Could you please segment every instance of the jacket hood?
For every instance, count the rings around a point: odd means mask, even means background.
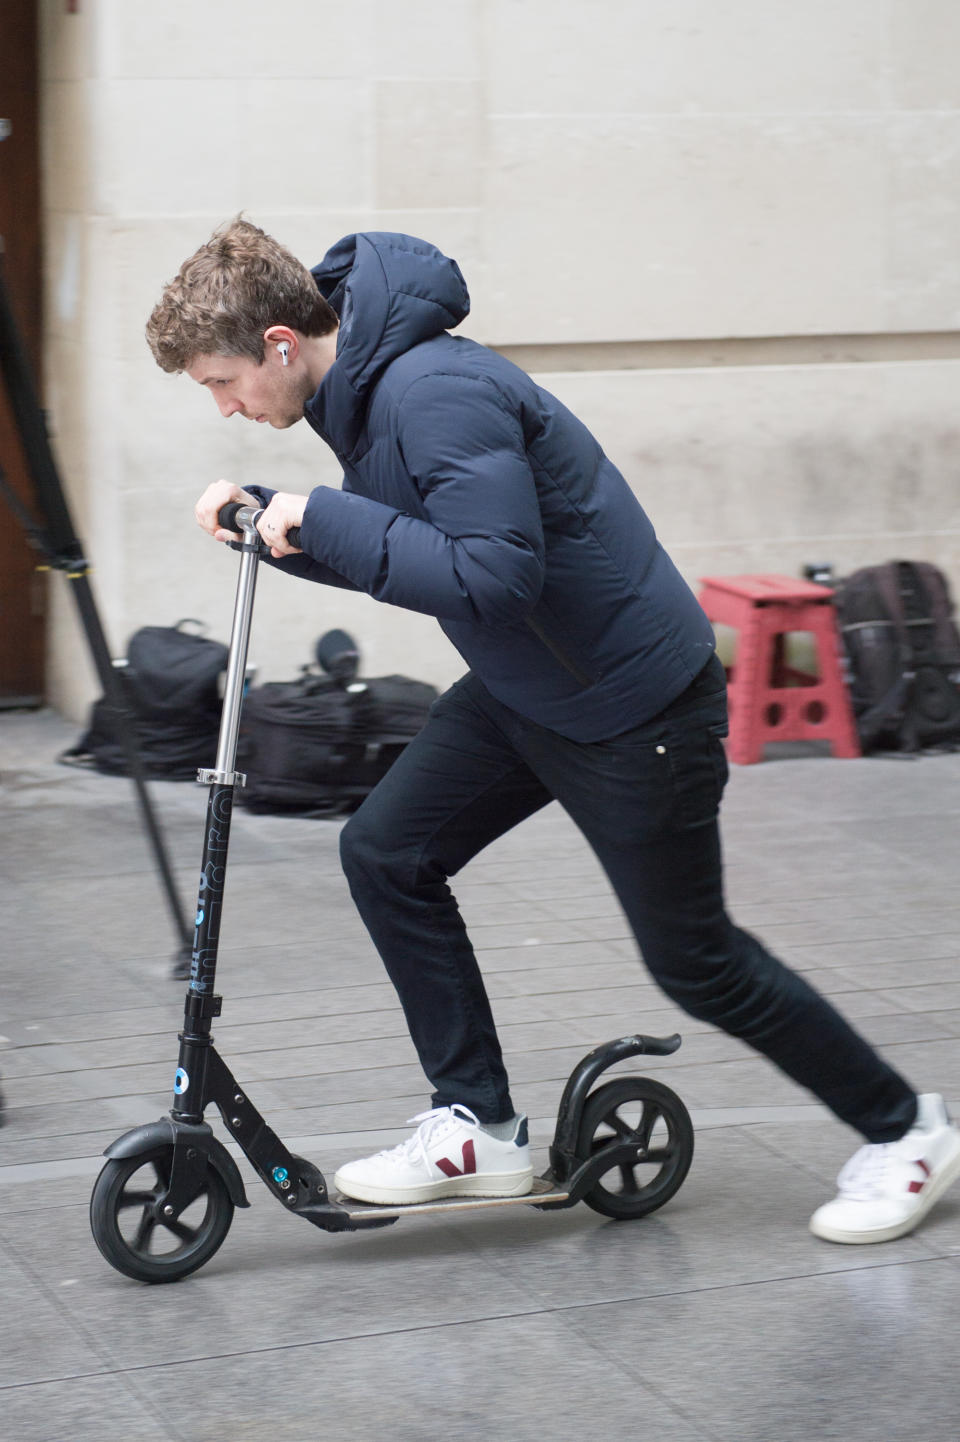
[[[343,237],[311,271],[319,289],[340,317],[336,361],[305,408],[306,419],[340,455],[352,452],[361,432],[370,390],[388,364],[414,346],[459,324],[469,312],[469,294],[458,265],[429,243],[401,233],[369,232]]]

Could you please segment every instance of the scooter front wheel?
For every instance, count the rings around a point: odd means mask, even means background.
[[[694,1150],[694,1135],[689,1113],[680,1098],[666,1086],[645,1077],[626,1077],[603,1084],[586,1098],[580,1127],[578,1153],[584,1159],[595,1157],[606,1149],[628,1143],[636,1149],[628,1163],[616,1159],[582,1200],[598,1213],[621,1221],[646,1215],[665,1204],[679,1190],[689,1170]]]
[[[196,1196],[176,1218],[164,1214],[159,1202],[169,1185],[174,1147],[161,1145],[134,1156],[109,1160],[99,1175],[92,1194],[90,1212],[91,1227],[96,1244],[109,1263],[126,1276],[147,1283],[175,1282],[203,1266],[216,1252],[227,1235],[235,1208],[223,1181],[213,1166],[208,1166]]]

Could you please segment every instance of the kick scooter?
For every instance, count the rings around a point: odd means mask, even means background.
[[[264,548],[255,524],[262,511],[232,503],[220,510],[220,526],[242,533],[243,541],[231,543],[241,554],[217,756],[214,769],[199,771],[198,780],[209,788],[192,960],[171,1112],[159,1120],[133,1129],[111,1144],[91,1197],[91,1226],[96,1244],[108,1262],[129,1278],[152,1283],[177,1281],[200,1268],[215,1254],[227,1235],[235,1208],[250,1206],[236,1161],[203,1118],[207,1106],[216,1106],[230,1135],[284,1209],[331,1233],[383,1227],[406,1215],[528,1205],[544,1211],[569,1207],[581,1201],[605,1216],[620,1220],[644,1216],[665,1204],[683,1184],[693,1156],[693,1127],[686,1107],[673,1091],[652,1079],[622,1074],[594,1086],[604,1071],[634,1055],[674,1053],[680,1044],[679,1034],[662,1039],[632,1034],[599,1046],[578,1063],[564,1087],[546,1173],[534,1179],[530,1194],[510,1198],[456,1197],[421,1204],[373,1205],[331,1194],[319,1168],[291,1152],[265,1122],[212,1044],[212,1021],[222,1013],[222,998],[214,992],[230,824],[235,790],[245,782],[235,763],[257,569]]]

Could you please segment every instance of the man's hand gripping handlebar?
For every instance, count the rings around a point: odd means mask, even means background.
[[[255,514],[255,524],[272,557],[276,559],[300,552],[300,527],[308,497],[282,492],[276,492],[266,507],[261,509],[256,498],[229,481],[219,480],[208,487],[195,506],[195,516],[198,524],[218,541],[229,542],[239,540],[239,534],[235,528],[237,509],[248,506]],[[222,522],[227,505],[232,507],[228,525]]]
[[[256,525],[262,536],[261,519],[266,514],[264,510],[255,505],[248,505],[238,501],[229,502],[220,509],[218,516],[219,527],[230,535],[231,541],[235,536],[238,541],[242,539],[240,527],[252,523]],[[300,550],[300,530],[298,526],[292,526],[286,533],[287,550],[282,554],[291,554]],[[278,555],[278,548],[270,546],[271,554]],[[264,538],[264,545],[268,544]]]

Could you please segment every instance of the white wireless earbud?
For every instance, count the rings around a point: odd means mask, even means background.
[[[284,366],[288,365],[289,345],[287,342],[279,342],[277,348]]]

